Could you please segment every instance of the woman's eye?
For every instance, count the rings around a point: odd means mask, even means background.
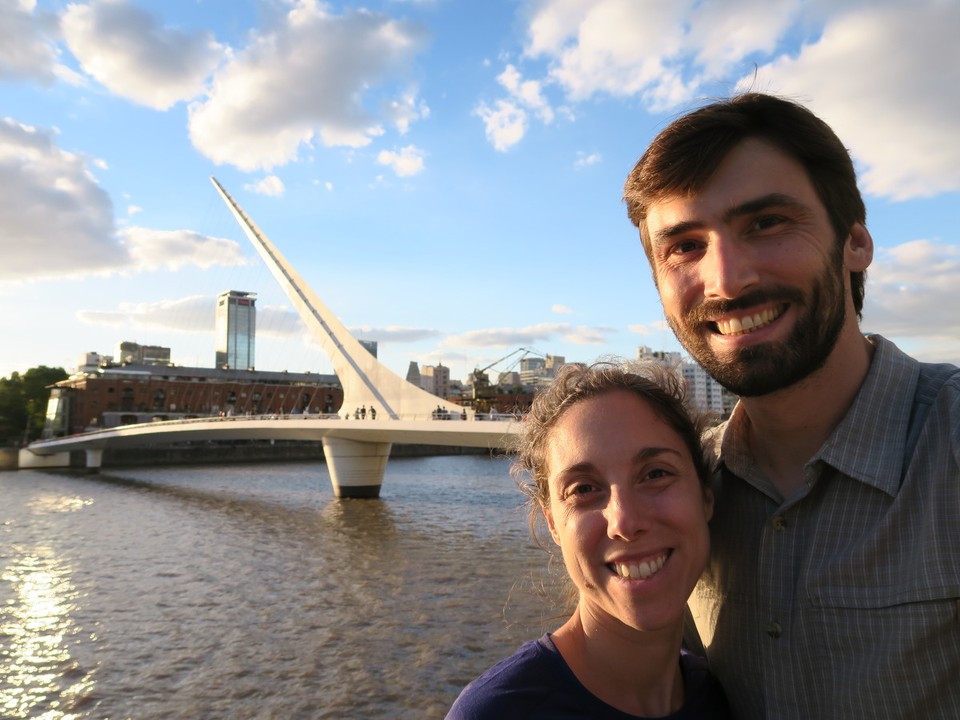
[[[563,497],[566,499],[571,499],[575,500],[590,496],[597,491],[597,486],[588,482],[581,482],[570,485],[564,493]]]
[[[657,481],[671,478],[674,474],[663,468],[658,468],[648,471],[642,478],[647,481]]]

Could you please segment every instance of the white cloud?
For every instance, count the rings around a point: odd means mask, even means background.
[[[211,333],[215,330],[216,296],[194,295],[178,299],[136,303],[124,302],[119,304],[116,310],[108,311],[79,310],[75,316],[84,324],[138,329],[147,328],[160,328],[171,331],[189,333]],[[303,322],[296,313],[282,306],[257,306],[257,334],[281,338],[299,337],[303,335]]]
[[[77,311],[76,316],[81,322],[90,325],[103,325],[117,327],[156,327],[183,332],[204,333],[214,331],[216,298],[207,296],[191,296],[176,300],[167,300],[149,303],[120,303],[116,311],[95,311],[83,310]]]
[[[367,326],[350,328],[350,333],[359,338],[369,338],[382,343],[411,343],[436,338],[442,335],[439,331],[431,329],[399,326],[389,326],[378,328]]]
[[[473,112],[484,121],[487,140],[499,151],[504,152],[521,141],[525,135],[528,127],[528,111],[533,113],[540,121],[546,124],[553,123],[555,112],[543,94],[542,85],[539,81],[523,79],[518,69],[513,64],[508,64],[497,78],[498,83],[507,90],[509,98],[497,100],[492,108],[485,103],[480,103]]]
[[[960,144],[956,140],[956,118],[960,113],[960,49],[955,36],[960,23],[960,3],[932,1],[859,8],[830,19],[817,42],[809,44],[795,57],[782,56],[759,70],[759,76],[773,90],[797,97],[827,121],[848,145],[861,167],[861,184],[866,192],[901,200],[960,189]]]
[[[540,81],[530,80],[523,80],[521,74],[512,64],[508,64],[505,69],[497,78],[498,82],[509,92],[510,96],[527,108],[536,113],[540,120],[547,124],[551,123],[554,118],[554,111],[542,93],[542,87]]]
[[[525,111],[513,103],[505,100],[497,100],[493,109],[482,102],[473,112],[484,121],[486,137],[496,150],[505,152],[522,140],[526,132],[527,126],[527,115]]]
[[[419,174],[424,168],[424,151],[409,144],[398,152],[390,151],[381,151],[377,157],[378,163],[392,168],[396,175],[403,177]]]
[[[558,314],[572,314],[573,311],[568,307],[561,304],[555,304],[551,306],[551,311]]]
[[[668,3],[638,3],[631,0],[549,0],[540,4],[530,23],[526,52],[531,58],[545,57],[550,65],[548,77],[561,86],[572,100],[583,100],[598,92],[605,92],[615,96],[631,96],[663,85],[674,86],[678,81],[668,65],[689,50],[685,44],[686,22],[695,22],[694,0],[678,0]]]
[[[159,110],[165,110],[180,101],[196,97],[203,92],[206,80],[226,55],[224,48],[206,32],[188,32],[162,26],[153,16],[123,0],[95,0],[87,4],[69,4],[61,19],[63,34],[71,51],[80,63],[83,70],[114,93],[138,103]]]
[[[127,210],[127,215],[130,216],[140,213],[143,209],[141,207],[134,205],[128,205]]]
[[[31,81],[46,85],[52,84],[57,76],[57,59],[56,50],[52,40],[57,31],[55,17],[43,12],[35,12],[35,3],[31,0],[7,0],[0,4],[0,81]]]
[[[162,231],[139,227],[116,229],[112,199],[99,185],[87,167],[88,160],[57,147],[55,131],[24,125],[10,118],[0,119],[0,183],[5,189],[0,195],[0,255],[0,281],[20,281],[144,271],[163,268],[176,269],[189,265],[205,268],[215,265],[237,265],[245,262],[238,244],[231,240],[207,237],[188,230]],[[129,206],[129,215],[139,211],[136,206]]]
[[[960,143],[955,142],[955,119],[960,113],[960,46],[954,37],[960,24],[960,3],[931,0],[912,2],[853,0],[805,3],[800,0],[732,0],[723,3],[677,0],[667,3],[640,3],[633,0],[541,0],[530,17],[525,54],[548,63],[544,82],[559,85],[571,101],[583,101],[596,94],[640,98],[650,112],[670,112],[703,96],[732,91],[741,76],[740,86],[794,96],[824,118],[850,147],[862,170],[862,185],[867,192],[900,200],[960,189]]]
[[[665,320],[660,320],[644,324],[632,324],[628,326],[628,330],[631,332],[642,335],[647,335],[655,333],[672,332],[668,324]]]
[[[128,252],[134,269],[142,271],[150,271],[159,269],[178,270],[189,265],[206,269],[215,265],[228,266],[246,265],[247,261],[243,255],[237,242],[229,239],[204,236],[190,230],[158,230],[141,227],[129,227],[119,231],[124,246]]]
[[[588,154],[578,150],[574,166],[579,169],[580,168],[586,167],[597,164],[603,159],[599,153],[592,153]]]
[[[273,32],[251,35],[250,44],[238,52],[216,76],[207,99],[190,105],[189,134],[196,148],[215,163],[228,163],[244,170],[268,169],[295,159],[301,147],[319,142],[327,146],[363,147],[383,131],[380,119],[370,116],[364,103],[391,78],[399,75],[425,42],[424,32],[416,25],[364,10],[351,10],[335,16],[313,0],[299,0]],[[402,113],[402,103],[383,118],[404,127],[413,119],[410,106]],[[414,108],[421,117],[427,111],[423,105]]]
[[[957,311],[956,291],[960,284],[960,245],[925,239],[905,243],[886,249],[879,249],[868,272],[863,323],[864,329],[877,332],[890,337],[904,338],[949,339],[955,346],[960,335],[960,315]]]
[[[282,196],[285,192],[285,188],[284,184],[280,178],[274,175],[269,175],[254,183],[243,185],[246,190],[272,197]]]
[[[430,113],[429,108],[425,102],[417,99],[415,93],[408,93],[398,100],[388,102],[382,113],[386,119],[393,123],[401,135],[406,134],[412,122],[428,118]]]
[[[536,325],[520,328],[495,328],[475,330],[446,338],[441,344],[445,346],[458,347],[509,346],[527,346],[560,338],[565,341],[576,345],[597,344],[604,344],[608,342],[608,335],[615,331],[608,328],[598,327],[576,326],[566,323],[541,323]]]
[[[57,147],[55,131],[24,125],[10,118],[0,119],[0,185],[5,189],[0,195],[0,223],[3,260],[0,264],[0,280],[20,280],[83,275],[119,269],[130,262],[129,254],[117,238],[111,200],[90,173],[83,158]]]

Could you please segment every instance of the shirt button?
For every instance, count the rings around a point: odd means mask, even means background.
[[[787,521],[782,515],[778,515],[773,518],[772,524],[774,529],[778,531],[783,531],[787,526]]]
[[[777,621],[773,621],[767,624],[766,630],[767,634],[772,638],[777,639],[782,635],[782,627]]]

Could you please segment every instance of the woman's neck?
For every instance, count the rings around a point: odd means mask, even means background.
[[[621,625],[615,628],[604,622],[596,622],[580,606],[566,623],[550,636],[564,660],[581,683],[599,699],[623,712],[644,717],[664,717],[678,710],[683,706],[684,691],[679,659],[682,634],[682,626],[661,631],[643,632]]]

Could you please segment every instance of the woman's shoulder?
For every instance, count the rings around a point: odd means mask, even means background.
[[[525,643],[512,655],[499,662],[465,687],[446,716],[447,720],[472,720],[500,715],[504,717],[522,717],[534,714],[540,705],[564,687],[566,666],[547,634],[536,640]]]

